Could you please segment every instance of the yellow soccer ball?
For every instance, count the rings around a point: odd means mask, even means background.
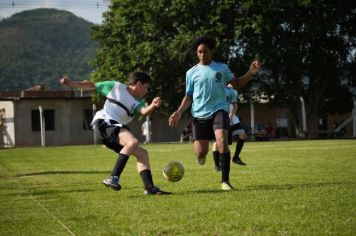
[[[180,162],[176,161],[170,161],[163,169],[163,175],[165,179],[171,182],[177,182],[181,180],[183,178],[184,174],[184,168],[182,164]]]

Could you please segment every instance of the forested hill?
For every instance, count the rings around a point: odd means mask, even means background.
[[[0,90],[12,90],[19,91],[36,85],[40,85],[55,88],[61,87],[58,83],[58,79],[65,74],[70,75],[73,79],[78,80],[89,79],[92,68],[89,63],[94,57],[97,46],[97,43],[90,39],[90,28],[91,24],[83,19],[76,16],[70,12],[52,9],[37,9],[19,13],[0,21]]]

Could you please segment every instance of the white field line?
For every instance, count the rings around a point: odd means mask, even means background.
[[[15,181],[19,187],[21,189],[28,193],[29,197],[37,203],[40,207],[41,208],[49,215],[54,219],[65,229],[70,233],[68,234],[75,236],[75,235],[62,221],[53,214],[43,205],[33,196],[28,192],[28,190],[15,179],[12,180]],[[1,165],[5,167],[5,169],[9,171],[6,166],[2,163],[0,163]]]

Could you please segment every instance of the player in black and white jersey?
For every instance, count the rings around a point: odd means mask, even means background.
[[[119,154],[117,161],[110,176],[102,181],[104,185],[115,190],[120,190],[121,186],[119,183],[120,176],[125,167],[130,155],[134,155],[137,159],[137,169],[142,179],[144,186],[144,195],[152,195],[171,194],[171,192],[167,192],[160,189],[154,185],[150,168],[148,152],[140,146],[137,138],[135,137],[127,126],[137,114],[146,115],[152,113],[155,109],[161,105],[161,100],[158,96],[152,100],[151,104],[146,107],[143,99],[147,92],[151,79],[149,75],[143,72],[138,71],[130,74],[128,85],[115,81],[107,81],[95,83],[88,81],[75,82],[64,76],[60,81],[62,85],[91,91],[95,91],[106,97],[104,107],[96,113],[91,124],[93,128],[96,137],[100,140],[109,148]]]

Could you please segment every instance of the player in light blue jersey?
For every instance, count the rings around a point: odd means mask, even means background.
[[[226,99],[230,105],[229,116],[229,120],[230,124],[228,134],[228,144],[231,145],[233,140],[237,140],[234,154],[232,158],[232,162],[241,165],[247,165],[241,160],[240,156],[244,143],[244,142],[247,137],[245,131],[242,127],[239,119],[236,114],[238,109],[237,98],[238,94],[236,90],[232,88],[231,84],[228,84],[224,91],[225,91]],[[215,167],[215,171],[220,171],[220,167],[219,152],[217,148],[216,142],[214,142],[212,149]]]
[[[152,113],[155,109],[161,105],[161,100],[158,96],[152,100],[151,104],[145,107],[143,99],[147,93],[151,77],[144,72],[136,71],[130,75],[128,85],[115,81],[107,81],[95,83],[88,81],[82,81],[78,82],[70,80],[68,77],[63,77],[60,81],[61,84],[71,87],[78,88],[85,90],[98,92],[106,98],[103,109],[96,113],[91,124],[93,128],[95,136],[107,147],[118,153],[119,156],[110,176],[102,181],[105,186],[110,187],[114,190],[120,190],[121,188],[119,181],[120,176],[125,167],[130,155],[136,156],[137,162],[137,170],[140,175],[144,185],[144,195],[151,195],[172,194],[160,189],[154,185],[150,167],[148,152],[143,147],[139,146],[139,142],[128,127],[127,124],[131,122],[137,114],[146,115]]]
[[[200,36],[193,43],[193,47],[200,62],[187,71],[186,76],[186,94],[181,103],[180,107],[169,118],[169,125],[172,127],[176,126],[185,110],[191,105],[191,111],[193,118],[193,137],[195,154],[199,164],[203,165],[206,160],[206,156],[209,151],[209,140],[216,140],[221,167],[221,188],[228,191],[234,189],[230,183],[229,178],[231,157],[228,145],[229,111],[229,105],[226,99],[224,91],[225,86],[230,82],[236,89],[245,86],[260,69],[260,65],[257,60],[252,62],[247,73],[237,79],[226,64],[217,62],[212,59],[212,53],[215,48],[215,41],[209,37],[205,36]]]

